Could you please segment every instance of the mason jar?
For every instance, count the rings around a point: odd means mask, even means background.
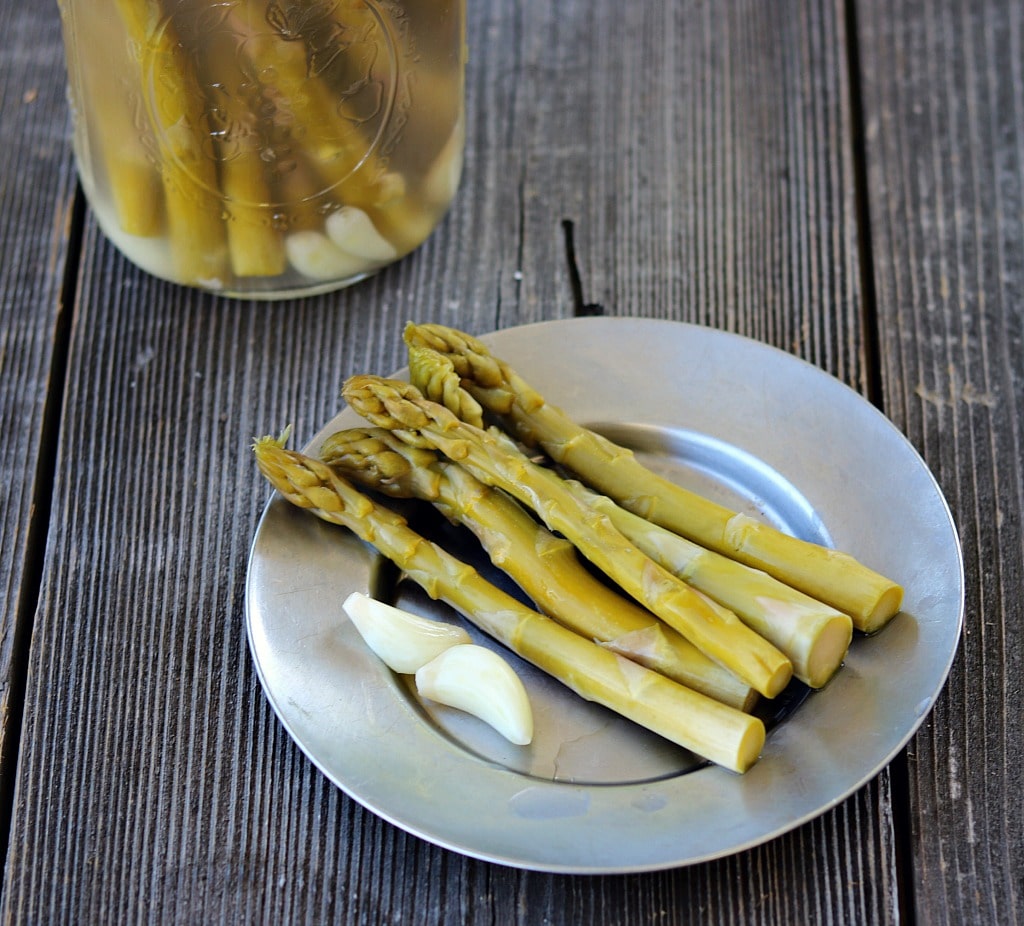
[[[425,240],[450,205],[460,179],[464,141],[465,0],[58,0],[62,14],[76,162],[83,189],[104,233],[135,265],[160,278],[225,294],[267,299],[324,292],[354,283],[411,251]]]

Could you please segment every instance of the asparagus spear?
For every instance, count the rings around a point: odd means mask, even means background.
[[[502,418],[518,439],[543,448],[553,459],[578,475],[587,484],[637,514],[709,548],[761,570],[850,616],[856,628],[869,634],[883,627],[899,610],[902,600],[902,587],[846,554],[786,535],[764,523],[717,504],[679,486],[641,465],[632,452],[573,422],[562,410],[550,404],[507,364],[492,355],[484,343],[444,325],[408,325],[404,336],[409,346],[437,351],[451,360],[466,390],[488,411]]]
[[[76,20],[74,28],[79,31],[79,40],[69,45],[69,72],[80,74],[83,97],[89,104],[77,106],[88,125],[89,143],[82,155],[88,158],[88,150],[94,147],[98,150],[119,226],[131,236],[154,237],[163,231],[163,193],[161,181],[136,124],[138,101],[131,89],[141,86],[139,66],[121,37],[122,31],[118,22],[103,16],[85,16]],[[101,59],[93,54],[81,54],[80,48],[106,47],[110,52]]]
[[[271,277],[285,273],[287,264],[282,233],[271,221],[273,195],[268,174],[268,164],[261,156],[262,140],[257,115],[266,108],[266,100],[259,85],[237,65],[238,49],[244,42],[243,28],[248,30],[250,22],[257,14],[255,8],[243,4],[209,36],[197,37],[202,44],[202,54],[197,56],[199,72],[207,92],[209,120],[217,153],[221,194],[223,198],[228,252],[231,269],[236,277]]]
[[[732,610],[745,623],[780,649],[792,661],[795,675],[811,687],[822,687],[841,665],[852,636],[851,618],[760,571],[704,548],[621,507],[607,497],[593,492],[575,480],[565,481],[581,501],[607,514],[616,528],[656,562],[720,604]],[[409,351],[412,383],[421,383],[424,392],[440,397],[443,404],[465,421],[482,421],[483,410],[461,386],[451,359],[430,349],[413,347]]]
[[[729,769],[742,773],[756,761],[764,744],[765,729],[761,720],[693,691],[605,649],[532,610],[483,579],[477,572],[411,530],[403,518],[369,499],[322,462],[283,448],[286,435],[257,439],[253,448],[260,470],[286,499],[327,521],[345,526],[396,564],[433,597],[447,602],[487,633],[585,698],[603,705],[675,743]]]
[[[780,649],[793,663],[794,676],[813,688],[821,688],[841,666],[852,638],[852,622],[849,616],[798,591],[763,572],[706,549],[619,506],[606,496],[598,495],[577,482],[569,480],[568,485],[582,501],[607,514],[615,526],[656,562],[720,604],[732,610],[745,623]]]
[[[436,451],[409,447],[384,428],[350,428],[327,437],[317,454],[339,474],[390,496],[431,501],[449,520],[465,525],[474,533],[495,564],[509,574],[543,612],[583,636],[605,643],[609,648],[687,686],[743,710],[752,708],[757,693],[703,654],[677,632],[607,586],[582,566],[571,543],[552,535],[508,495],[488,487],[458,465],[439,459]]]
[[[202,147],[209,134],[201,94],[192,68],[169,22],[163,21],[159,3],[154,0],[117,0],[117,7],[125,26],[128,37],[140,50],[143,72],[151,75],[152,106],[148,114],[161,152],[162,175],[169,235],[179,277],[182,281],[215,286],[223,284],[226,270],[226,250],[215,166]]]
[[[776,697],[792,677],[792,664],[780,651],[743,624],[732,612],[707,600],[648,557],[614,528],[607,516],[579,502],[556,474],[535,464],[493,435],[463,422],[443,406],[424,398],[414,385],[365,375],[350,378],[342,390],[350,405],[372,423],[390,429],[415,446],[432,446],[488,484],[503,489],[533,509],[551,530],[564,534],[585,556],[629,594],[696,645],[707,656],[727,668],[766,697]]]
[[[327,75],[351,65],[353,57],[360,58],[354,46],[364,45],[369,64],[385,55],[379,21],[364,3],[336,4],[328,17],[327,10],[312,11],[297,7],[292,11],[283,8],[275,11],[277,29],[273,32],[234,13],[227,20],[242,39],[243,66],[251,79],[259,84],[274,109],[275,126],[281,134],[284,147],[295,145],[293,155],[303,163],[305,175],[314,184],[300,199],[289,193],[288,202],[305,204],[303,209],[292,207],[300,223],[314,215],[320,224],[332,205],[356,205],[365,210],[394,209],[410,221],[419,222],[416,209],[409,206],[404,196],[394,196],[394,180],[363,126],[368,114],[351,112],[347,94],[372,82],[366,74],[351,80],[347,89],[329,86]],[[334,33],[340,29],[351,38],[345,39],[346,54],[337,55]],[[327,38],[330,51],[319,61],[317,39]],[[374,216],[382,222],[379,211]]]
[[[302,140],[302,146],[314,164],[328,172],[334,182],[340,181],[356,167],[366,150],[364,142],[352,123],[341,112],[337,96],[328,89],[311,66],[305,41],[295,40],[303,32],[303,28],[284,25],[285,30],[293,29],[290,35],[266,28],[266,23],[251,22],[235,11],[227,18],[232,28],[243,40],[240,47],[246,71],[261,84],[276,105],[279,119],[292,130],[293,137]]]

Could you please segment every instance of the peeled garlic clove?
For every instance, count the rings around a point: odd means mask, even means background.
[[[533,715],[525,687],[510,665],[500,656],[487,648],[473,644],[462,644],[448,648],[416,672],[415,680],[419,693],[429,699],[467,712],[486,722],[514,744],[525,745],[531,742],[533,735]]]
[[[313,230],[300,230],[288,235],[285,240],[285,248],[290,263],[298,272],[307,277],[320,280],[339,279],[365,272],[370,268],[367,261],[341,249],[325,235]]]
[[[471,638],[463,628],[427,619],[379,601],[361,593],[356,592],[349,595],[343,604],[343,608],[371,650],[394,671],[404,674],[414,673],[449,647],[470,643]]]
[[[344,206],[329,215],[325,221],[325,228],[328,236],[337,247],[350,254],[373,261],[388,261],[397,258],[398,253],[395,247],[381,235],[366,212],[356,207]]]
[[[460,119],[429,170],[424,181],[424,188],[428,199],[433,203],[442,204],[449,202],[454,196],[460,182],[463,165],[463,155],[465,144],[465,130],[463,120]]]

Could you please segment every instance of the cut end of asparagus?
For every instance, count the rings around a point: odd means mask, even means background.
[[[852,636],[852,623],[846,615],[837,614],[820,625],[813,643],[804,657],[800,679],[813,689],[822,688],[835,674],[840,668],[848,650]]]
[[[773,575],[812,598],[821,601],[850,616],[856,629],[866,633],[877,631],[897,613],[901,607],[903,591],[897,583],[864,565],[848,553],[824,547],[780,532],[745,514],[736,513],[724,524],[721,537],[725,552],[745,563]]]
[[[765,666],[765,675],[760,685],[756,686],[765,697],[775,698],[785,689],[793,677],[792,663],[787,659],[783,661],[778,661]]]
[[[766,739],[766,733],[763,723],[749,725],[739,741],[737,747],[736,761],[734,770],[739,773],[744,773],[757,762],[763,750]]]
[[[865,608],[855,621],[856,629],[866,634],[872,634],[882,629],[902,608],[903,588],[893,583],[889,583],[879,594],[874,606]]]

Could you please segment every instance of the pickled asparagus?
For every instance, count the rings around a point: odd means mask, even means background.
[[[590,491],[577,482],[570,481],[566,484],[583,501],[608,515],[614,525],[651,558],[701,592],[731,610],[750,627],[778,647],[792,662],[795,676],[813,689],[823,687],[841,666],[852,638],[852,622],[849,616],[800,592],[763,572],[706,549],[619,506],[609,498]]]
[[[267,104],[261,85],[237,66],[238,49],[246,46],[243,26],[253,16],[249,8],[239,8],[224,19],[223,26],[205,39],[204,54],[196,56],[199,76],[204,87],[208,88],[209,120],[219,173],[220,193],[223,197],[225,226],[230,267],[235,277],[276,277],[285,272],[287,264],[282,234],[267,217],[267,204],[274,201],[266,164],[261,156],[261,140],[254,128],[254,114],[266,108]]]
[[[674,483],[643,466],[629,450],[574,422],[565,412],[550,403],[477,339],[444,325],[409,325],[404,334],[409,347],[437,352],[447,358],[461,379],[461,386],[487,411],[499,417],[516,439],[542,448],[552,459],[577,475],[582,481],[629,510],[710,549],[759,569],[850,616],[857,629],[869,634],[881,628],[898,612],[902,601],[902,587],[846,554],[790,536],[767,524],[713,502]],[[421,370],[430,363],[428,353],[417,360]]]
[[[120,40],[121,30],[119,20],[96,16],[85,16],[77,24],[82,45],[109,48],[102,62],[82,51],[79,44],[69,46],[69,73],[80,73],[82,100],[75,101],[74,108],[85,117],[87,135],[94,140],[103,175],[100,180],[110,191],[116,221],[128,236],[152,237],[163,233],[164,218],[162,181],[136,124],[145,118],[131,92],[143,83],[139,63],[130,53],[127,44]],[[151,143],[151,135],[146,132],[145,141]],[[90,168],[86,164],[84,171],[88,175]],[[74,82],[68,86],[75,93]]]
[[[388,428],[414,446],[434,447],[454,462],[458,462],[484,483],[504,490],[534,510],[550,530],[563,534],[578,550],[626,592],[696,645],[705,655],[725,667],[768,698],[777,696],[792,677],[792,663],[775,647],[746,626],[732,612],[709,601],[644,554],[612,525],[608,517],[580,502],[555,473],[536,464],[510,447],[510,442],[464,422],[443,406],[424,398],[417,388],[407,383],[365,375],[349,378],[342,392],[353,409],[375,425]]]
[[[443,600],[523,658],[547,672],[582,697],[597,702],[694,753],[739,773],[747,770],[759,757],[766,736],[763,721],[691,690],[603,648],[529,608],[483,579],[476,571],[411,530],[401,516],[373,502],[323,462],[284,448],[284,436],[258,438],[253,447],[260,470],[285,499],[325,520],[346,527],[389,558],[433,597]]]
[[[143,74],[151,75],[151,105],[148,111],[154,136],[161,153],[163,186],[169,238],[180,281],[220,288],[224,283],[227,267],[226,237],[221,215],[216,166],[202,146],[210,134],[202,94],[193,68],[169,21],[162,21],[161,5],[155,0],[117,0],[117,6],[129,40],[138,46]]]
[[[461,163],[463,55],[461,2],[450,6],[443,17],[431,8],[411,22],[409,9],[397,4],[382,9],[360,2],[284,5],[248,0],[227,4],[117,0],[110,5],[91,0],[81,16],[83,42],[68,43],[71,89],[76,104],[75,147],[83,183],[106,233],[137,264],[160,277],[228,293],[274,296],[346,285],[421,245],[448,206]]]
[[[465,525],[474,533],[497,567],[508,573],[531,598],[539,610],[578,633],[698,691],[745,711],[751,709],[757,697],[753,689],[704,655],[676,631],[596,578],[580,563],[573,545],[544,528],[507,494],[489,488],[464,469],[440,458],[434,450],[409,447],[387,430],[352,428],[332,434],[322,443],[317,455],[344,477],[393,497],[415,498],[433,503],[449,520]]]

